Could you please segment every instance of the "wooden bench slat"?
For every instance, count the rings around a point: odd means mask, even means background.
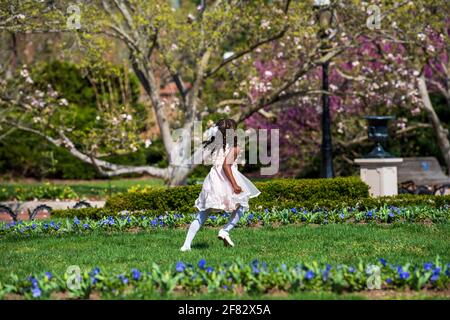
[[[432,157],[412,157],[408,158],[403,158],[403,162],[398,167],[398,182],[401,183],[409,181],[413,181],[417,185],[431,185],[450,184],[450,177],[446,176],[442,170],[436,158]]]

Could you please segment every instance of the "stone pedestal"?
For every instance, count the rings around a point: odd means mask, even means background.
[[[369,192],[371,196],[385,196],[396,195],[398,194],[397,177],[397,166],[404,161],[402,158],[360,158],[353,161],[360,166],[360,178],[370,187]]]

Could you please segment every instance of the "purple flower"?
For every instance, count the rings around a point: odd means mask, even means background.
[[[186,266],[183,262],[179,261],[178,263],[177,261],[176,267],[176,271],[179,272],[183,272],[185,270]]]

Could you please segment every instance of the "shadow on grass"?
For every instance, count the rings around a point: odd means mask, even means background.
[[[210,245],[206,242],[199,242],[201,243],[196,243],[196,244],[192,246],[192,248],[197,249],[206,249],[210,248]]]

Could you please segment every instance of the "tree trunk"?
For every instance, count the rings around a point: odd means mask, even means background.
[[[440,149],[447,166],[447,170],[450,171],[450,142],[448,136],[448,130],[443,127],[440,121],[438,116],[435,111],[431,102],[427,88],[425,76],[423,74],[418,78],[419,90],[420,94],[423,102],[424,108],[431,123],[435,132],[436,138]]]
[[[187,178],[189,174],[192,170],[192,168],[186,167],[172,167],[171,169],[170,167],[171,174],[168,181],[167,182],[169,186],[176,186],[185,185],[187,182]]]

